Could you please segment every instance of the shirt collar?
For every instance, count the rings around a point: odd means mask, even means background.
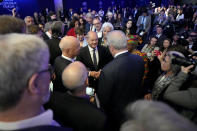
[[[75,60],[75,59],[70,58],[63,55],[62,54],[62,58],[63,58],[72,62],[76,61]]]
[[[115,58],[120,55],[124,53],[128,52],[128,50],[124,51],[122,51],[116,54],[115,54],[114,58]]]
[[[0,122],[0,130],[15,130],[34,127],[36,126],[49,125],[59,126],[59,124],[53,120],[53,114],[52,110],[48,110],[39,115],[34,117],[32,117],[28,119],[18,121],[14,122]]]
[[[89,50],[92,51],[94,50],[94,48],[93,48],[88,45]],[[95,49],[95,52],[97,50],[97,46]]]
[[[47,30],[46,34],[51,40],[52,36]]]

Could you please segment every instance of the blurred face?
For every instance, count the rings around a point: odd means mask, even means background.
[[[106,37],[107,33],[111,31],[112,30],[111,27],[108,26],[103,29],[103,33],[104,37]]]
[[[128,29],[132,27],[132,21],[128,21],[126,26]]]
[[[83,41],[84,39],[84,33],[83,35],[79,34],[77,34],[77,38],[79,41]]]
[[[92,24],[92,18],[88,17],[87,16],[86,21],[90,24]]]
[[[83,19],[79,19],[80,24],[83,24]]]
[[[166,40],[164,40],[163,44],[164,48],[168,48],[170,45],[170,41]]]
[[[79,26],[79,22],[77,21],[76,20],[74,28],[78,28]]]
[[[176,41],[180,38],[179,37],[178,35],[174,35],[173,38],[174,41]]]
[[[32,17],[28,17],[26,20],[26,24],[27,26],[34,25],[34,21]]]
[[[93,21],[93,24],[98,32],[99,30],[100,32],[101,27],[101,23],[100,20],[96,19]]]
[[[53,20],[57,19],[57,16],[55,14],[51,16],[51,20]]]
[[[153,46],[157,43],[157,39],[155,38],[151,38],[150,43],[151,46]]]
[[[96,33],[89,33],[87,41],[89,46],[92,48],[96,48],[98,44],[98,38]]]
[[[161,27],[157,27],[156,32],[157,30],[157,34],[162,34],[162,28]]]
[[[170,63],[170,58],[171,57],[167,56],[164,58],[164,62],[161,66],[162,71],[170,71],[171,69],[171,65],[170,67],[171,61]]]

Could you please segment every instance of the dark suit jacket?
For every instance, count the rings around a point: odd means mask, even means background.
[[[165,38],[166,38],[166,36],[162,34],[158,39],[156,46],[161,47]],[[154,35],[155,37],[157,36],[155,35]]]
[[[43,40],[46,41],[50,39],[46,34],[45,31],[42,35]]]
[[[56,77],[54,81],[53,82],[53,91],[64,92],[68,91],[67,90],[65,86],[63,85],[62,80],[62,74],[64,70],[64,69],[72,62],[68,60],[63,58],[62,56],[58,56],[55,60],[54,66],[54,70]]]
[[[46,41],[46,42],[48,45],[50,53],[50,64],[53,65],[55,60],[58,55],[59,57],[62,53],[60,48],[59,45],[61,39],[59,38],[53,38]]]
[[[62,93],[56,92],[52,94],[49,102],[47,105],[48,107],[52,109],[54,114],[54,118],[57,122],[63,126],[71,127],[72,128],[76,131],[102,131],[104,127],[106,119],[106,118],[103,112],[102,112],[92,103],[90,103],[88,99],[74,96],[70,95],[67,93]]]
[[[134,101],[138,99],[140,99],[142,91],[141,90],[141,85],[142,79],[144,72],[144,62],[140,56],[134,55],[131,54],[127,52],[119,55],[112,61],[104,67],[101,73],[99,81],[98,92],[98,97],[100,101],[101,106],[104,110],[109,119],[112,123],[113,127],[113,130],[119,130],[119,127],[123,118],[123,111],[127,105],[129,103]]]
[[[88,46],[81,48],[76,60],[79,61],[80,61],[86,66],[89,71],[98,71],[104,67],[107,63],[113,59],[113,58],[109,52],[109,50],[105,47],[101,46],[97,46],[99,57],[99,61],[97,67],[98,68],[95,68],[92,60],[91,57]],[[95,87],[96,88],[97,86],[97,82],[93,79],[95,78],[90,77],[89,80],[89,84],[91,87]]]

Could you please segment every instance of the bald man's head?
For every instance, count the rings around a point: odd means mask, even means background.
[[[63,83],[69,90],[74,91],[80,90],[88,85],[85,84],[87,84],[86,81],[87,83],[88,73],[86,67],[80,62],[74,62],[72,63],[65,68],[62,75],[62,79]]]
[[[88,45],[92,48],[96,48],[98,44],[98,37],[96,32],[90,31],[89,31],[87,35],[87,39]]]
[[[61,40],[59,45],[61,50],[62,50],[62,54],[70,58],[72,58],[76,57],[79,51],[80,47],[79,41],[74,37],[72,36],[67,36],[63,38],[61,39],[63,40]]]

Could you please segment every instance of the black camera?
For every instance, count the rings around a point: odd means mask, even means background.
[[[173,54],[172,64],[176,64],[177,65],[186,67],[191,65],[195,65],[194,66],[191,70],[192,72],[194,70],[197,64],[197,60],[195,60],[191,58],[189,59],[181,57],[175,54]]]

